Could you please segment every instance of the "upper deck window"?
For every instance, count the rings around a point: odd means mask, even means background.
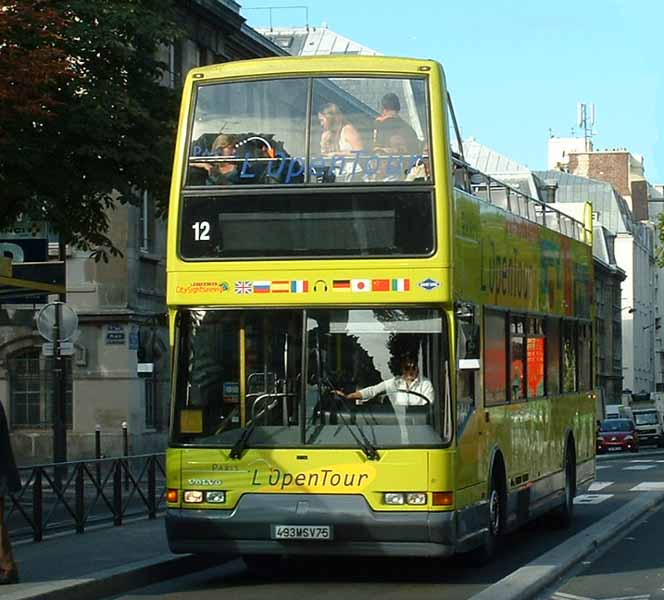
[[[426,80],[411,78],[353,78],[282,79],[247,81],[201,85],[197,88],[185,186],[266,185],[299,184],[426,182],[431,181],[427,111]]]

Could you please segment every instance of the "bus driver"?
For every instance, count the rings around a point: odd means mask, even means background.
[[[434,399],[434,390],[432,382],[426,377],[420,376],[417,361],[417,353],[406,353],[398,357],[399,370],[401,374],[372,386],[369,386],[347,394],[339,390],[334,390],[336,394],[346,399],[355,401],[358,405],[366,403],[371,399],[381,394],[387,394],[392,404],[398,406],[418,406],[430,404]]]

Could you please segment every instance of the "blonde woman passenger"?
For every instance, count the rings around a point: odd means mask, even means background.
[[[332,154],[336,153],[345,154],[363,149],[363,144],[361,136],[355,127],[346,117],[336,104],[328,103],[323,106],[318,114],[319,121],[322,128],[321,140],[320,145],[322,154]]]

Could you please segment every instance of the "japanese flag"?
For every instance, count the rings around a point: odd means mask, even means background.
[[[351,279],[351,292],[370,292],[372,288],[371,279]]]

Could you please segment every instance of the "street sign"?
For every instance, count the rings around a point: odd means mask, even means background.
[[[59,329],[60,330],[59,341],[66,341],[71,339],[78,327],[78,318],[73,308],[66,304],[61,302],[52,302],[43,307],[39,312],[37,318],[37,327],[39,332],[43,338],[51,342],[55,342],[54,335],[54,331],[57,316],[56,311],[61,310],[60,316]]]
[[[74,343],[72,342],[65,341],[60,343],[60,356],[72,356],[74,353]],[[55,344],[52,342],[47,342],[42,344],[42,353],[45,357],[49,357],[54,356],[54,348]]]
[[[24,216],[11,226],[1,229],[0,230],[0,237],[10,239],[23,239],[48,238],[48,223],[45,221],[34,221]]]

